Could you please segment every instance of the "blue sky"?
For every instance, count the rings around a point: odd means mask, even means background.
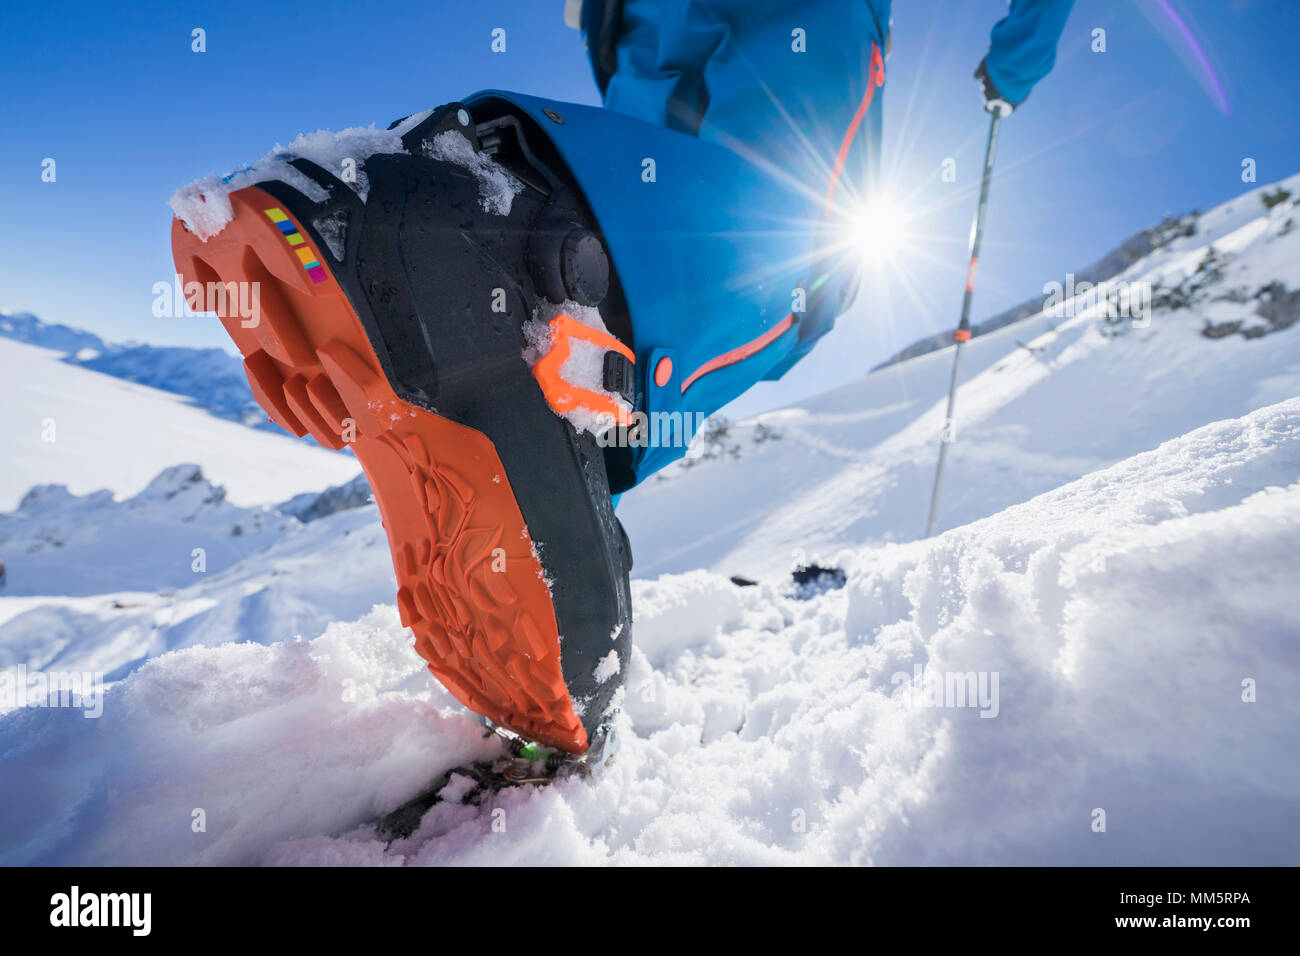
[[[226,1],[218,4],[142,2],[121,13],[88,3],[6,4],[0,15],[0,306],[91,329],[110,339],[230,347],[215,320],[151,317],[152,285],[171,276],[168,196],[178,185],[209,172],[225,172],[304,131],[387,122],[486,87],[504,87],[569,101],[598,103],[579,36],[562,25],[562,0],[508,0],[269,4]],[[974,312],[976,318],[995,313],[1095,260],[1125,237],[1169,213],[1208,207],[1254,187],[1241,181],[1241,159],[1254,158],[1260,184],[1300,171],[1300,70],[1295,67],[1300,5],[1279,0],[1077,0],[1059,51],[1057,68],[1004,125]],[[752,411],[848,381],[914,338],[955,324],[961,299],[966,241],[986,123],[970,73],[987,48],[988,30],[1005,9],[1005,0],[897,0],[885,98],[885,163],[895,191],[916,209],[914,254],[898,264],[899,276],[869,284],[828,341],[781,383],[761,386],[740,408]],[[937,172],[947,156],[957,160],[957,183],[942,183]],[[207,30],[207,53],[190,52],[190,30]],[[494,26],[508,30],[505,54],[489,49]],[[1091,31],[1106,29],[1107,52],[1090,52]],[[40,181],[45,156],[57,161],[57,182]]]

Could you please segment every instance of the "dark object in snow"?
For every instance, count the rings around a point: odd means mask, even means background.
[[[7,574],[4,562],[0,559],[0,592],[4,589],[7,579]]]
[[[1237,332],[1242,328],[1243,322],[1238,320],[1221,323],[1212,323],[1207,321],[1201,331],[1202,336],[1211,339],[1217,339],[1226,337]]]
[[[586,754],[579,756],[568,754],[489,728],[488,735],[495,733],[505,738],[507,753],[493,761],[480,761],[444,772],[423,792],[375,822],[376,831],[389,843],[407,838],[417,830],[426,813],[434,806],[446,799],[445,791],[456,777],[468,778],[469,784],[456,802],[466,805],[478,805],[483,796],[512,787],[548,784],[568,777],[589,778],[595,770],[611,762],[615,748],[607,733]]]
[[[792,573],[792,577],[797,587],[797,595],[800,599],[807,600],[827,591],[842,588],[846,582],[846,575],[842,568],[825,567],[815,564],[798,567]]]
[[[1270,325],[1268,331],[1281,331],[1300,321],[1300,289],[1288,290],[1284,282],[1274,281],[1260,288],[1254,297],[1260,301],[1256,309],[1256,314],[1266,319]]]
[[[1254,339],[1289,328],[1300,320],[1300,289],[1288,290],[1284,282],[1275,281],[1259,288],[1252,298],[1259,301],[1254,313],[1266,320],[1267,325],[1246,325],[1242,319],[1217,323],[1206,320],[1200,334],[1207,338],[1218,339],[1240,332],[1245,339]]]
[[[1260,198],[1265,208],[1270,210],[1276,206],[1292,198],[1292,194],[1279,185],[1274,193],[1260,192]]]
[[[758,582],[754,580],[738,575],[732,575],[729,580],[738,587],[747,587],[756,586]]]

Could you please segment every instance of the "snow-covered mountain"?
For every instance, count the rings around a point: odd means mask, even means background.
[[[36,486],[24,496],[16,511],[0,515],[0,551],[13,569],[5,593],[13,595],[88,595],[122,591],[168,591],[194,582],[195,568],[223,568],[259,552],[282,537],[295,522],[269,510],[236,507],[225,500],[225,490],[208,482],[197,465],[181,465],[164,470],[136,495],[119,502],[108,489],[77,497],[61,485]]]
[[[102,353],[106,345],[99,336],[87,331],[62,324],[45,322],[30,312],[16,312],[0,311],[0,337],[71,355],[79,353]]]
[[[435,806],[412,837],[386,847],[366,821],[403,803],[439,775],[497,747],[422,667],[397,619],[382,528],[359,484],[287,501],[297,488],[233,506],[194,469],[173,470],[127,501],[41,490],[0,522],[13,590],[0,600],[0,686],[20,669],[100,672],[110,684],[98,720],[72,708],[0,707],[0,862],[378,863],[1296,863],[1300,839],[1291,823],[1300,777],[1292,753],[1300,720],[1300,608],[1291,597],[1294,557],[1300,550],[1300,258],[1296,176],[1270,206],[1253,192],[1198,217],[1192,234],[1168,236],[1117,278],[1151,282],[1157,303],[1149,323],[1110,322],[1093,310],[1058,319],[1040,315],[981,336],[968,347],[939,537],[920,541],[952,356],[946,351],[899,363],[811,402],[705,433],[699,453],[625,496],[619,508],[635,549],[634,645],[615,761],[594,777]],[[796,589],[789,568],[809,560],[843,569],[845,584]],[[76,589],[58,577],[105,559],[123,566]],[[203,415],[204,426],[271,438]],[[205,809],[206,832],[190,829],[193,808]],[[194,547],[208,555],[202,573],[190,567]],[[246,467],[277,465],[245,454]]]
[[[1175,229],[1156,249],[1114,277],[1118,281],[1151,283],[1155,307],[1144,329],[1099,319],[1100,307],[1080,308],[1072,318],[1039,314],[974,339],[966,346],[957,409],[957,441],[950,448],[939,525],[941,530],[982,518],[1216,420],[1237,417],[1300,392],[1300,297],[1300,175],[1273,187],[1263,187],[1198,216],[1194,234]],[[625,498],[618,511],[635,544],[636,573],[645,576],[700,567],[747,576],[782,573],[800,559],[819,560],[843,545],[913,540],[924,532],[952,364],[950,348],[884,368],[834,392],[701,437],[707,454],[672,466]],[[1266,206],[1280,188],[1290,198]]]
[[[1195,211],[1178,217],[1167,216],[1164,222],[1131,236],[1096,262],[1076,271],[1076,282],[1100,283],[1114,279],[1135,262],[1169,243],[1172,239],[1195,234],[1200,213]],[[972,324],[970,330],[974,338],[1034,316],[1043,309],[1043,295],[1037,295],[993,316]],[[876,371],[887,366],[951,346],[953,329],[948,330],[923,337],[898,351],[871,371]]]
[[[154,493],[177,476],[165,472],[144,494],[116,506],[81,498],[67,503],[50,517],[34,512],[28,520],[40,530],[25,537],[15,535],[0,545],[7,549],[11,596],[0,598],[0,669],[21,666],[64,672],[99,672],[110,682],[123,678],[152,657],[197,644],[217,645],[233,640],[266,643],[318,635],[333,620],[353,620],[379,603],[390,602],[395,588],[386,541],[373,507],[340,512],[305,526],[296,518],[258,509],[239,509],[212,499],[216,490],[202,477],[186,482],[188,502],[163,499]],[[122,567],[93,567],[64,590],[34,593],[41,584],[69,577],[70,564],[103,559]],[[95,528],[73,530],[57,549],[50,546],[50,531],[99,505]],[[122,547],[135,536],[149,544],[138,557]]]
[[[107,488],[120,497],[138,494],[162,469],[184,462],[197,462],[208,476],[225,487],[231,501],[241,505],[271,504],[303,491],[317,491],[353,478],[360,470],[354,458],[294,439],[285,433],[257,430],[210,415],[180,395],[137,384],[64,361],[62,353],[0,337],[0,384],[7,440],[0,475],[0,508],[13,508],[34,484],[64,484],[76,495]]]
[[[277,430],[254,400],[240,361],[236,356],[216,348],[167,347],[133,343],[123,344],[109,343],[92,333],[61,324],[47,323],[30,313],[0,313],[0,337],[63,353],[63,361],[132,382],[184,396],[196,406],[216,416],[265,430]]]

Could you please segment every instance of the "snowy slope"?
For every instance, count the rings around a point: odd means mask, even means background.
[[[120,378],[187,397],[195,405],[219,417],[268,430],[276,429],[254,400],[239,357],[216,348],[165,347],[141,344],[116,344],[106,342],[97,335],[61,324],[48,323],[29,313],[0,313],[0,338],[6,338],[63,353],[64,361]]]
[[[193,572],[189,541],[175,539],[178,528],[153,515],[140,524],[108,524],[105,541],[126,530],[152,535],[158,556],[142,563],[134,581],[115,591],[90,594],[82,587],[71,593],[0,597],[0,671],[22,665],[47,670],[101,672],[109,682],[120,679],[151,657],[179,648],[238,640],[267,644],[300,636],[317,636],[331,620],[353,620],[379,603],[391,603],[396,590],[387,543],[374,506],[339,513],[304,526],[295,519],[255,512],[238,519],[250,530],[254,555],[242,561],[237,549],[246,545],[230,540],[225,526],[195,528],[191,540],[208,543],[205,571]],[[25,583],[24,554],[17,552],[10,573],[18,587]],[[152,570],[152,579],[177,580],[188,585],[154,589],[143,586]]]
[[[424,671],[392,606],[394,583],[376,510],[352,487],[266,509],[247,506],[345,480],[351,472],[305,481],[309,458],[274,459],[246,443],[271,439],[117,381],[79,380],[71,395],[41,397],[42,361],[81,376],[51,353],[0,341],[22,383],[19,420],[41,421],[40,405],[84,393],[105,424],[133,408],[138,442],[177,417],[191,442],[135,471],[139,482],[71,481],[78,494],[107,483],[125,497],[176,460],[199,460],[213,484],[181,468],[131,500],[82,499],[46,488],[0,524],[15,549],[10,596],[0,596],[0,689],[21,668],[100,672],[110,684],[99,720],[70,709],[0,706],[0,862],[421,863],[535,862],[1292,863],[1300,861],[1300,837],[1292,826],[1300,779],[1292,753],[1300,722],[1300,610],[1291,593],[1300,538],[1300,324],[1287,325],[1300,273],[1295,201],[1266,208],[1253,193],[1199,217],[1196,233],[1163,245],[1127,271],[1164,291],[1149,328],[1108,329],[1094,316],[1031,319],[979,338],[968,349],[940,538],[919,542],[952,354],[931,354],[702,441],[700,454],[625,496],[619,508],[635,549],[634,643],[617,758],[595,781],[505,793],[476,806],[440,803],[413,837],[386,850],[363,822],[404,802],[445,770],[494,751],[470,716]],[[118,444],[81,433],[68,472],[136,469]],[[844,567],[846,586],[797,596],[787,572],[806,559]],[[935,686],[963,687],[966,674],[989,696],[972,707],[927,698]],[[282,439],[296,455],[352,461]],[[209,550],[205,572],[190,570],[191,547]],[[758,587],[734,587],[730,573],[759,577]],[[193,809],[206,811],[207,831],[191,830]],[[1092,831],[1096,809],[1107,812],[1107,832]],[[266,493],[240,500],[239,483]]]
[[[164,347],[149,345],[114,345],[95,355],[85,354],[71,356],[68,360],[90,369],[189,398],[199,407],[222,418],[283,434],[267,417],[253,398],[241,360],[217,348]]]
[[[1296,863],[1300,837],[1293,825],[1300,773],[1292,753],[1300,714],[1300,607],[1291,597],[1300,514],[1300,399],[1220,422],[935,540],[844,552],[848,585],[802,602],[769,586],[742,589],[704,571],[636,585],[637,640],[617,759],[593,780],[504,792],[475,805],[439,803],[412,837],[386,848],[364,821],[403,803],[442,771],[492,751],[472,720],[421,668],[391,606],[307,642],[196,647],[155,658],[108,693],[100,720],[66,709],[24,709],[0,720],[0,862],[392,863]],[[977,694],[969,700],[926,695],[970,674]],[[1242,700],[1246,680],[1258,683],[1258,702]],[[191,831],[194,809],[205,811],[206,831]],[[1097,809],[1106,813],[1106,832],[1093,832]]]
[[[33,484],[64,483],[75,495],[107,488],[122,497],[138,493],[162,469],[183,462],[198,462],[209,477],[226,488],[231,501],[243,505],[279,502],[301,491],[317,490],[345,481],[360,472],[354,458],[300,442],[285,434],[259,431],[210,416],[178,396],[66,363],[56,352],[0,338],[0,387],[8,436],[0,476],[0,509],[12,509]]]
[[[1293,195],[1289,202],[1266,209],[1259,196],[1275,187],[1263,187],[1201,215],[1195,236],[1180,237],[1130,266],[1119,278],[1151,282],[1157,293],[1198,283],[1197,269],[1211,245],[1225,263],[1222,277],[1207,283],[1184,309],[1156,308],[1147,328],[1106,336],[1094,310],[1057,320],[1041,315],[974,339],[965,350],[956,442],[950,449],[939,530],[986,516],[1212,421],[1236,416],[1300,393],[1300,325],[1249,339],[1238,333],[1212,340],[1201,333],[1206,324],[1243,321],[1243,328],[1269,328],[1258,290],[1280,281],[1290,293],[1289,307],[1300,319],[1299,175],[1282,183]],[[923,534],[952,364],[951,348],[879,370],[860,381],[803,403],[732,427],[718,459],[676,465],[624,496],[618,511],[633,541],[638,577],[701,567],[746,576],[783,574],[800,559],[814,560],[842,544],[913,540]]]

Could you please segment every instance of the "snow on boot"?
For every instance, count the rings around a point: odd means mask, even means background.
[[[473,106],[456,103],[402,120],[388,129],[315,134],[229,177],[201,181],[174,196],[173,253],[191,308],[215,311],[240,351],[254,394],[271,419],[336,450],[350,444],[370,482],[391,547],[400,615],[432,672],[457,699],[499,727],[574,755],[600,744],[630,653],[629,547],[613,512],[600,431],[625,423],[631,409],[634,354],[626,305],[598,226],[562,161],[528,116],[490,100]]]

